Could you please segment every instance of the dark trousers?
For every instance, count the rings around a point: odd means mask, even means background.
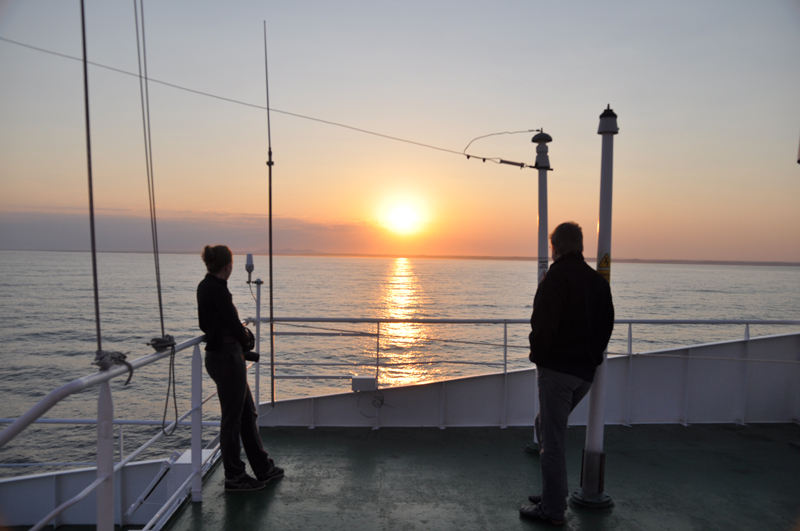
[[[206,351],[205,360],[206,370],[216,384],[221,409],[220,449],[226,479],[234,479],[245,472],[245,465],[240,456],[240,438],[251,467],[256,476],[265,474],[269,468],[268,454],[263,447],[257,424],[257,416],[254,401],[247,382],[245,361],[241,349],[236,347],[226,351]]]
[[[575,376],[544,368],[538,367],[537,377],[539,402],[539,412],[535,420],[535,427],[540,449],[540,462],[543,480],[542,509],[551,518],[563,518],[566,508],[566,498],[568,494],[566,455],[566,431],[570,414],[588,392],[591,387],[591,383]]]

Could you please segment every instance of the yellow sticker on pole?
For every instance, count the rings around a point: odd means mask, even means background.
[[[610,267],[611,265],[610,256],[607,252],[599,262],[597,268],[598,273],[606,279],[606,281],[610,283]]]

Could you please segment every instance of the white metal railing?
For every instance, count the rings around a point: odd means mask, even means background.
[[[97,443],[97,479],[77,495],[59,506],[32,527],[30,531],[37,531],[45,526],[65,510],[79,502],[97,489],[97,529],[113,531],[114,523],[114,492],[113,479],[116,472],[129,463],[163,436],[161,432],[115,464],[114,460],[113,427],[113,402],[109,381],[128,372],[128,368],[123,365],[116,365],[109,369],[80,378],[54,390],[42,399],[32,408],[11,423],[0,435],[0,448],[8,443],[59,402],[71,395],[93,386],[100,385],[97,421],[98,430]],[[177,352],[193,347],[192,366],[192,408],[168,426],[168,430],[191,415],[191,472],[184,484],[179,487],[176,494],[184,492],[191,485],[192,501],[201,501],[202,471],[202,405],[215,394],[203,400],[202,395],[202,358],[198,345],[206,338],[200,336],[175,346]],[[134,370],[156,362],[170,355],[170,349],[146,355],[130,362]],[[151,529],[163,517],[164,507],[143,529]],[[49,422],[61,422],[56,419]]]
[[[376,337],[374,369],[379,382],[381,368],[417,364],[449,363],[502,367],[504,375],[508,376],[508,348],[527,349],[527,345],[510,345],[508,341],[508,325],[528,325],[528,319],[423,319],[359,318],[274,318],[273,323],[342,323],[375,325],[375,332],[337,331],[302,332],[310,336],[349,336]],[[37,524],[32,530],[40,529],[63,511],[98,489],[98,529],[111,529],[104,522],[113,521],[113,474],[131,461],[162,436],[161,432],[123,459],[122,435],[120,430],[120,460],[115,465],[113,445],[113,426],[128,424],[156,423],[153,421],[126,421],[113,419],[113,405],[109,381],[128,372],[126,367],[118,365],[73,381],[53,391],[27,412],[12,422],[0,435],[0,448],[34,422],[59,423],[92,423],[98,426],[97,480],[77,496],[61,505]],[[455,360],[444,360],[417,362],[381,363],[381,325],[394,323],[442,325],[503,324],[503,343],[493,343],[445,340],[462,343],[503,348],[503,362],[467,362]],[[215,395],[202,399],[202,378],[203,366],[199,346],[205,336],[200,336],[175,346],[176,353],[193,346],[192,367],[192,408],[175,421],[180,424],[191,414],[192,473],[176,493],[175,499],[190,486],[193,501],[201,501],[202,426],[219,424],[202,421],[202,405]],[[95,385],[101,385],[97,420],[39,419],[42,415],[64,398]],[[799,326],[800,320],[714,320],[616,319],[616,325],[628,325],[627,354],[633,354],[633,325],[740,325],[745,327],[744,339],[750,339],[750,325]],[[321,378],[350,378],[350,376],[308,375],[275,375],[275,361],[270,359],[271,386],[277,379],[292,378],[316,379]],[[160,351],[131,361],[134,370],[169,356],[169,351]],[[353,366],[357,363],[281,362],[282,366],[296,365],[312,367],[331,366]],[[167,518],[168,503],[144,528],[149,529]],[[260,345],[260,324],[270,322],[268,317],[247,320],[256,323],[258,345]],[[256,396],[259,396],[259,368],[261,364],[256,364]],[[275,335],[289,335],[293,333],[275,332]],[[373,363],[362,364],[372,367]]]
[[[274,380],[289,379],[317,380],[350,379],[351,374],[335,375],[308,374],[288,375],[276,375],[276,368],[292,366],[311,367],[374,367],[376,382],[380,385],[380,368],[420,365],[449,364],[454,365],[474,365],[494,367],[501,367],[504,374],[508,373],[508,349],[529,349],[528,345],[513,345],[508,343],[508,325],[530,325],[530,319],[487,319],[379,318],[327,318],[273,317],[273,323],[368,324],[375,325],[375,333],[355,330],[340,330],[332,329],[316,332],[274,332],[274,336],[301,336],[374,337],[376,341],[374,362],[358,362],[354,363],[336,362],[323,363],[315,362],[278,362],[271,360],[269,364],[273,403],[275,398]],[[381,363],[381,328],[381,324],[427,324],[432,325],[503,324],[503,343],[474,342],[440,339],[439,341],[503,348],[503,362],[480,362],[451,360]],[[800,326],[800,320],[710,319],[615,319],[615,325],[627,325],[627,354],[633,354],[633,325],[661,326],[666,325],[707,325],[714,326],[729,325],[744,326],[744,340],[750,339],[750,326]],[[257,337],[260,332],[259,324],[271,322],[268,317],[246,319],[247,323],[256,323]],[[257,363],[256,368],[256,382],[255,391],[256,397],[260,397],[260,365],[267,363]],[[257,304],[260,305],[260,291],[257,296]]]
[[[124,426],[161,426],[165,424],[161,421],[153,420],[142,420],[116,419],[112,423],[118,427],[117,435],[118,447],[117,452],[120,461],[125,457],[125,450],[124,443],[125,437]],[[0,468],[27,468],[41,466],[96,466],[97,461],[83,461],[81,462],[47,462],[25,463],[0,463]],[[97,419],[64,419],[40,418],[34,421],[34,424],[61,425],[98,425]],[[220,427],[220,421],[202,421],[202,427]],[[0,418],[0,424],[10,424],[17,419],[11,418]],[[187,426],[191,427],[191,421],[178,421],[177,426]],[[216,392],[205,398],[203,403],[214,397]],[[174,422],[168,426],[171,427],[176,424]]]
[[[616,319],[614,324],[627,324],[627,354],[633,354],[633,335],[632,328],[634,324],[655,325],[741,325],[745,326],[744,337],[745,340],[750,339],[750,325],[789,326],[796,326],[800,325],[800,320],[765,320],[743,319],[722,319],[718,320],[704,319],[674,319],[670,320],[662,319]]]

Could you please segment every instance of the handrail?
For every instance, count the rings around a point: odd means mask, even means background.
[[[501,324],[505,323],[518,324],[529,324],[531,319],[460,319],[438,318],[322,318],[296,317],[274,317],[273,322],[311,322],[334,323],[410,323],[433,324]],[[770,320],[748,319],[640,319],[616,318],[614,324],[697,324],[730,325],[800,325],[800,320]],[[257,318],[246,318],[245,323],[270,322],[268,317]]]
[[[92,386],[110,380],[115,377],[128,372],[128,368],[123,365],[117,365],[105,371],[101,371],[72,381],[52,391],[0,433],[0,449],[55,405],[66,397]],[[170,355],[170,350],[165,350],[140,357],[129,363],[135,369],[148,365]],[[175,346],[175,353],[195,345],[199,345],[205,339],[205,334]]]
[[[0,423],[10,422],[9,426],[0,433],[0,448],[33,423],[59,423],[96,424],[100,420],[82,419],[41,419],[40,417],[65,398],[92,386],[110,381],[112,378],[126,374],[129,369],[125,366],[119,365],[74,380],[52,391],[18,419],[0,419]],[[508,345],[507,324],[529,324],[529,319],[459,319],[435,318],[342,318],[281,317],[272,320],[278,323],[355,323],[375,324],[379,327],[376,334],[360,334],[375,336],[380,341],[380,324],[387,323],[447,324],[503,324],[506,328],[503,341],[504,358],[503,363],[436,360],[421,362],[383,363],[383,367],[437,363],[449,363],[494,366],[502,365],[507,373],[506,358]],[[614,323],[628,326],[629,354],[631,339],[630,327],[635,324],[646,325],[746,325],[745,339],[749,340],[749,325],[800,325],[800,320],[713,319],[616,319]],[[133,360],[130,364],[135,369],[154,363],[170,355],[170,350],[162,350]],[[130,462],[161,436],[159,434],[112,467],[112,474]],[[79,495],[63,504],[53,512],[54,515],[80,500],[106,479],[99,478]],[[175,346],[175,353],[195,346],[195,357],[199,360],[199,344],[206,339],[201,335]],[[314,363],[308,364],[289,362],[283,362],[276,365],[344,365],[351,366],[372,365],[368,363],[345,364],[341,363]],[[108,419],[111,424],[150,424],[154,421],[122,420]],[[195,424],[183,420],[199,409],[195,406],[171,424]],[[269,318],[248,318],[247,323],[260,323],[269,322]],[[376,373],[381,366],[380,346],[376,352]],[[219,425],[219,423],[197,421],[198,425]],[[194,471],[187,482],[193,479],[198,471]],[[184,483],[178,491],[183,491],[188,483]],[[768,362],[778,362],[778,360],[758,360]],[[272,378],[287,378],[287,376],[275,376]],[[50,520],[49,516],[38,525]]]
[[[10,425],[0,433],[0,448],[39,418],[61,400],[68,396],[128,372],[127,366],[117,365],[106,371],[101,371],[72,381],[52,391],[28,411],[16,419],[0,419],[0,423],[11,421]],[[307,322],[328,323],[409,323],[432,324],[529,324],[529,319],[461,319],[439,318],[361,318],[345,317],[331,318],[295,317],[274,317],[273,321],[277,323]],[[677,325],[800,325],[800,320],[717,319],[639,319],[617,318],[614,324]],[[135,369],[151,364],[169,355],[169,349],[140,357],[130,362],[131,366]],[[175,351],[178,352],[199,344],[205,340],[205,336],[201,335],[175,346]],[[245,319],[246,323],[269,323],[269,317]],[[304,365],[301,363],[292,363],[282,362],[277,365]],[[46,422],[57,422],[54,420],[42,420]],[[124,421],[115,421],[116,425]],[[77,421],[81,423],[91,421]]]
[[[721,325],[800,325],[800,320],[768,320],[746,319],[615,319],[615,324],[671,324],[675,325],[680,324],[698,324]]]
[[[117,365],[106,371],[101,371],[72,381],[52,391],[24,414],[17,418],[4,430],[0,434],[0,448],[37,420],[58,402],[71,395],[128,372],[127,366]],[[350,318],[274,317],[273,321],[277,323],[306,322],[331,323],[408,323],[431,324],[528,324],[529,319],[460,319],[438,318]],[[800,320],[717,319],[633,319],[621,318],[615,320],[615,324],[680,325],[800,325]],[[169,355],[169,349],[140,357],[130,362],[131,366],[135,369],[151,364]],[[175,351],[178,352],[199,344],[205,340],[205,336],[201,335],[175,346]],[[252,318],[245,319],[247,323],[262,323],[269,322],[269,317],[262,317],[258,319]],[[0,419],[1,424],[9,419]]]
[[[82,425],[95,425],[99,422],[95,419],[52,419],[48,418],[44,419],[40,418],[34,421],[35,424],[59,424]],[[137,420],[115,419],[112,424],[117,425],[144,426],[161,426],[164,422],[156,420]],[[202,421],[202,427],[220,427],[220,421]],[[15,418],[0,418],[0,424],[11,423],[18,419]],[[182,421],[177,424],[180,426],[191,426],[191,421]]]
[[[341,330],[321,328],[321,332],[292,333],[278,332],[272,331],[273,335],[338,336],[370,336],[376,338],[375,375],[378,381],[380,368],[401,366],[443,364],[451,364],[495,366],[502,365],[504,374],[507,372],[507,357],[509,348],[520,349],[528,349],[528,345],[508,345],[508,324],[524,325],[530,323],[529,319],[499,319],[415,318],[382,318],[330,317],[326,318],[304,317],[251,317],[246,319],[245,323],[254,323],[257,327],[262,323],[331,323],[372,324],[376,325],[376,332],[372,333],[355,330]],[[433,360],[422,362],[405,362],[381,363],[380,349],[381,327],[385,323],[434,324],[504,324],[504,336],[502,344],[476,343],[484,346],[503,348],[503,363],[457,361],[451,360]],[[632,328],[633,324],[658,325],[745,325],[745,340],[750,338],[749,329],[750,325],[800,325],[800,320],[715,319],[634,319],[616,318],[615,324],[628,326],[628,354],[632,354]],[[275,368],[279,366],[368,366],[368,363],[350,363],[276,362],[272,358],[270,365],[273,405],[275,398],[274,381],[282,379],[324,380],[345,379],[348,376],[334,375],[275,375]],[[257,403],[260,399],[260,388],[259,381],[260,365],[257,363],[255,392]],[[437,341],[473,344],[469,342],[441,339]]]

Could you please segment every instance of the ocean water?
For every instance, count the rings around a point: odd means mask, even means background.
[[[274,260],[274,313],[276,317],[511,319],[529,319],[536,282],[536,262],[525,261],[277,256]],[[18,417],[54,388],[92,372],[96,338],[90,254],[83,253],[0,251],[0,342],[4,359],[0,371],[0,418]],[[454,362],[503,363],[503,325],[381,324],[379,347],[374,324],[308,323],[276,324],[275,359],[279,363],[340,363],[348,366],[278,365],[278,375],[332,375],[375,374],[376,351],[380,348],[380,386],[398,385],[502,369]],[[612,287],[617,318],[676,319],[800,319],[800,267],[633,264],[613,264]],[[152,352],[144,343],[161,335],[153,256],[145,254],[98,254],[102,348],[123,351],[133,358]],[[199,255],[167,255],[160,258],[165,330],[180,342],[197,336],[195,290],[205,271]],[[39,426],[0,450],[0,463],[91,461],[94,449],[94,426]],[[169,367],[165,361],[138,370],[127,387],[121,378],[112,383],[116,419],[163,419]],[[744,337],[744,326],[634,325],[634,352]],[[276,399],[346,391],[350,380],[276,379]],[[89,389],[62,402],[44,416],[48,418],[94,418],[97,389]],[[229,285],[242,318],[256,316],[255,299],[246,281],[243,256],[236,256]],[[508,368],[527,368],[527,324],[508,326]],[[188,410],[189,350],[175,357],[178,411]],[[125,427],[126,452],[161,429]],[[627,352],[627,326],[616,327],[609,352]],[[189,429],[180,429],[161,445],[161,449],[188,444]],[[752,326],[751,336],[795,331],[798,327]],[[257,255],[254,277],[268,280],[268,258]],[[261,401],[270,400],[268,366],[262,365]],[[206,420],[218,419],[218,405],[214,399],[206,405]],[[262,316],[268,315],[268,285],[262,286]],[[262,360],[269,360],[269,340],[262,341]],[[22,473],[23,469],[0,468],[0,476]],[[289,335],[285,333],[323,333],[327,335]],[[343,331],[370,335],[333,335]],[[204,391],[214,388],[206,376]],[[175,417],[170,404],[167,418]]]

